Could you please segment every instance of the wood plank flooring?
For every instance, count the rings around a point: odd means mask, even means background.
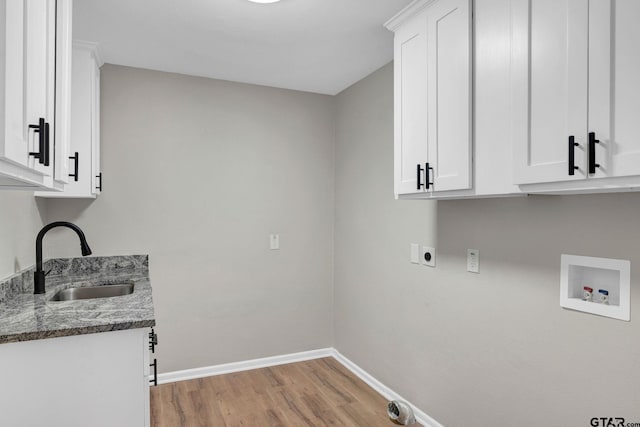
[[[161,385],[151,388],[151,427],[252,427],[319,426],[372,427],[396,426],[386,415],[386,400],[334,359],[329,357],[321,359]]]

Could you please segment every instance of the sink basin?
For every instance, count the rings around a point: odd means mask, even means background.
[[[67,301],[83,299],[89,299],[110,297],[121,296],[131,294],[134,290],[134,283],[124,283],[122,284],[105,285],[86,287],[74,287],[62,290],[55,294],[51,301]]]

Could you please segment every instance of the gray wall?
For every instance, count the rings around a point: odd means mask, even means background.
[[[40,212],[39,205],[31,192],[0,191],[0,280],[31,266],[35,263],[35,242],[36,236],[43,224]]]
[[[148,253],[158,326],[160,371],[165,372],[332,346],[332,287],[334,186],[332,97],[116,66],[106,65],[102,70],[102,162],[104,173],[104,192],[96,201],[48,200],[48,220],[72,220],[82,227],[96,255]],[[46,247],[49,256],[78,256],[79,249],[74,234],[61,231],[52,236]],[[280,251],[269,251],[269,233],[280,233]]]
[[[627,417],[627,421],[640,421],[640,392],[638,370],[640,363],[640,284],[640,271],[632,267],[632,323],[565,310],[559,307],[560,254],[565,253],[632,260],[632,266],[640,265],[640,194],[516,198],[467,201],[397,201],[393,199],[392,67],[388,65],[337,96],[335,260],[335,345],[339,351],[446,426],[587,426],[593,416]],[[409,263],[410,242],[437,246],[437,267],[433,269]],[[466,248],[480,249],[480,274],[466,273]]]
[[[452,201],[397,201],[393,199],[392,66],[388,65],[335,98],[106,65],[103,71],[103,161],[106,192],[95,201],[47,201],[47,220],[68,219],[82,225],[96,254],[149,253],[161,344],[159,348],[162,372],[332,346],[447,426],[586,425],[593,416],[624,416],[629,421],[640,419],[637,367],[640,363],[637,322],[630,323],[564,310],[559,307],[559,261],[562,253],[629,259],[636,266],[640,261],[639,194]],[[60,230],[45,241],[48,255],[75,256],[79,250],[73,236]],[[437,246],[437,267],[433,269],[408,263],[410,242]],[[480,249],[480,275],[465,272],[466,248]],[[639,311],[639,274],[632,269],[632,320]],[[269,252],[267,236],[279,231],[283,249]]]

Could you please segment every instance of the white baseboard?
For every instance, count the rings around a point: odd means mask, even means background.
[[[158,374],[158,384],[168,383],[212,376],[261,368],[315,359],[320,358],[333,356],[334,348],[321,349],[289,354],[236,362],[224,364]]]
[[[199,378],[268,367],[327,357],[332,357],[343,365],[387,400],[406,400],[347,358],[334,348],[321,349],[263,358],[205,367],[158,374],[158,384],[162,384]],[[413,409],[417,421],[425,427],[444,427],[430,416],[407,401]]]
[[[405,399],[397,393],[379,381],[374,377],[347,358],[338,351],[332,348],[334,358],[377,392],[388,400],[402,400],[408,403],[412,408],[417,421],[425,427],[445,427],[427,414]]]

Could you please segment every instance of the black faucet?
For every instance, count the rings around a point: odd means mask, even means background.
[[[85,256],[91,255],[92,252],[87,242],[83,231],[77,226],[69,222],[61,221],[57,221],[49,224],[43,227],[38,234],[36,240],[36,270],[34,273],[34,294],[45,294],[45,278],[46,274],[43,270],[42,265],[42,241],[45,235],[50,229],[61,226],[69,228],[76,232],[80,240],[81,250],[82,255]]]

